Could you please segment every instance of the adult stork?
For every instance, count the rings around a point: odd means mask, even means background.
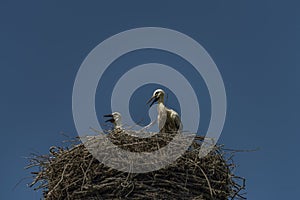
[[[159,89],[155,90],[152,96],[147,103],[147,104],[151,102],[150,107],[156,102],[158,103],[157,109],[158,113],[157,121],[158,121],[159,132],[161,133],[165,132],[166,133],[175,133],[182,130],[182,124],[179,116],[178,113],[171,109],[167,108],[164,104],[164,97],[165,93],[162,89]]]

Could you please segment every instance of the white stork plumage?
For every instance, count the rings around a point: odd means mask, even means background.
[[[150,107],[156,102],[158,103],[157,109],[158,113],[157,121],[158,121],[159,132],[161,133],[163,132],[172,133],[183,130],[182,129],[182,124],[179,116],[178,113],[171,109],[167,108],[164,104],[164,97],[165,93],[162,89],[158,89],[154,91],[153,95],[149,100],[147,103],[147,104],[151,102]]]

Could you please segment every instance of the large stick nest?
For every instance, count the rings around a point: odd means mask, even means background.
[[[144,173],[129,173],[116,170],[108,167],[101,163],[87,150],[86,146],[82,143],[68,147],[51,147],[49,155],[33,155],[30,160],[29,168],[34,167],[38,167],[37,171],[32,173],[34,176],[34,180],[29,186],[34,188],[35,190],[42,189],[44,199],[49,200],[68,199],[72,200],[81,199],[88,199],[92,200],[101,199],[190,199],[199,200],[216,199],[220,200],[231,199],[245,199],[241,193],[244,189],[245,185],[245,181],[243,178],[236,176],[232,173],[235,166],[232,160],[233,151],[224,150],[222,146],[218,145],[205,157],[199,159],[199,151],[203,141],[203,137],[196,136],[190,148],[177,160],[166,167],[155,171]],[[125,132],[113,131],[109,131],[108,136],[110,141],[121,148],[135,152],[146,152],[153,151],[169,143],[172,139],[171,134],[159,134],[154,137],[144,139],[131,136]]]

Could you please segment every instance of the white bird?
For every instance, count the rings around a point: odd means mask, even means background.
[[[122,130],[122,118],[120,113],[118,112],[113,112],[112,114],[104,115],[104,117],[111,117],[111,118],[106,120],[105,122],[110,122],[114,124],[114,129],[117,130]]]
[[[157,110],[158,112],[158,116],[157,118],[159,130],[160,133],[165,132],[171,133],[179,131],[183,130],[182,129],[182,124],[179,116],[178,113],[171,109],[167,108],[164,104],[164,96],[165,94],[163,90],[162,89],[158,89],[154,91],[153,95],[149,100],[147,103],[147,104],[151,102],[150,107],[156,102],[158,102]]]

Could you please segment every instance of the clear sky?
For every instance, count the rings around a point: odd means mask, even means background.
[[[72,116],[71,98],[73,85],[76,74],[83,60],[93,48],[108,37],[125,30],[138,27],[151,26],[164,27],[177,30],[190,36],[204,46],[216,63],[223,77],[227,93],[228,109],[226,123],[219,142],[232,149],[250,149],[261,148],[257,152],[237,154],[235,160],[238,165],[236,173],[247,178],[247,197],[252,200],[279,199],[296,199],[299,195],[300,163],[298,146],[300,138],[299,129],[300,71],[300,14],[298,1],[258,0],[187,1],[179,3],[175,1],[110,1],[106,3],[98,1],[17,1],[1,0],[0,5],[0,92],[1,142],[0,199],[39,199],[40,193],[27,188],[25,184],[32,180],[26,179],[15,187],[20,180],[29,176],[29,172],[23,169],[27,162],[25,158],[32,152],[47,153],[50,146],[59,145],[64,138],[59,132],[65,132],[72,136],[77,136]],[[162,56],[155,52],[150,52],[145,58],[151,57],[158,61],[169,60],[169,55]],[[129,56],[123,60],[124,66],[135,62],[137,57],[142,61],[143,55]],[[170,99],[168,104],[176,107],[177,102]],[[204,101],[204,112],[209,110]],[[101,99],[101,94],[97,93],[96,100]],[[180,62],[175,59],[170,64]]]

